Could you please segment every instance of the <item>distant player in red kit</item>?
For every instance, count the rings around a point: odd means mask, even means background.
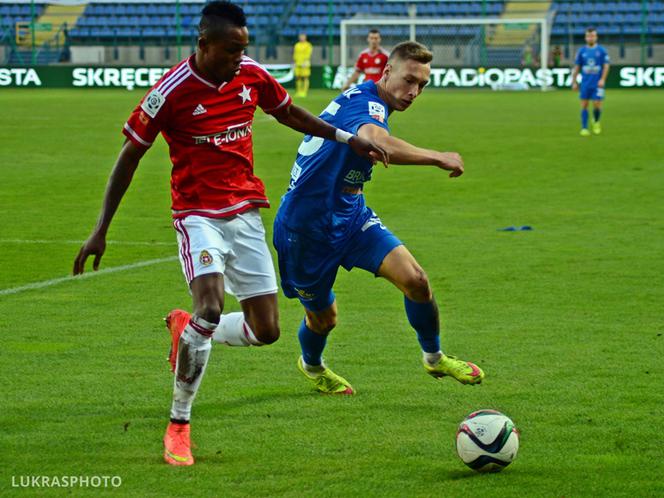
[[[354,72],[342,88],[342,92],[349,88],[352,84],[356,83],[361,74],[365,75],[364,81],[370,80],[376,82],[380,79],[390,54],[380,46],[381,40],[380,32],[376,29],[371,29],[367,35],[368,48],[362,51],[359,56],[356,63]]]
[[[190,447],[190,418],[192,404],[208,362],[212,340],[234,346],[264,345],[275,342],[279,336],[276,277],[258,208],[269,206],[263,183],[253,173],[252,122],[257,105],[281,123],[303,133],[347,143],[355,153],[376,160],[388,161],[383,151],[366,140],[336,128],[294,105],[284,88],[259,64],[244,55],[249,39],[245,15],[241,8],[229,2],[213,1],[203,8],[196,53],[173,68],[152,88],[132,113],[123,129],[126,139],[109,179],[97,225],[80,250],[74,264],[74,274],[83,274],[86,258],[95,255],[93,269],[97,269],[104,252],[109,225],[143,155],[161,132],[169,146],[173,166],[171,179],[173,224],[177,233],[180,262],[193,298],[193,314],[174,309],[166,319],[173,339],[170,360],[175,373],[173,399],[168,426],[164,438],[164,460],[171,465],[192,465],[194,461]],[[242,312],[223,314],[224,291],[234,294],[241,304]]]

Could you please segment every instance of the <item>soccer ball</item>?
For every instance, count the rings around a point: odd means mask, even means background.
[[[458,455],[467,466],[479,472],[499,472],[516,458],[519,446],[519,433],[511,419],[496,410],[484,409],[469,414],[461,423],[457,431],[456,440],[456,447]]]

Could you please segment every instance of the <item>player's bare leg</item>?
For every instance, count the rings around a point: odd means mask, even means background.
[[[193,313],[178,340],[173,396],[170,419],[164,438],[164,460],[171,465],[191,465],[195,462],[191,452],[190,433],[190,421],[192,404],[199,388],[207,365],[211,348],[211,337],[217,327],[223,306],[224,289],[222,274],[205,274],[195,278],[190,285],[193,298]]]
[[[249,326],[255,337],[262,345],[271,344],[277,341],[280,336],[277,294],[273,293],[249,298],[240,302],[244,314],[245,320]]]
[[[354,394],[354,389],[348,381],[335,373],[325,365],[321,356],[326,344],[327,337],[336,325],[337,321],[337,309],[336,300],[326,308],[319,311],[313,311],[305,308],[305,317],[300,327],[298,337],[302,350],[302,355],[298,360],[298,369],[303,373],[305,377],[313,383],[316,390],[325,394],[341,394],[350,395]]]
[[[402,245],[395,248],[385,257],[378,270],[377,274],[387,279],[403,292],[406,312],[410,324],[416,331],[423,353],[423,364],[426,371],[434,377],[439,378],[450,375],[460,382],[466,384],[479,384],[485,375],[474,363],[459,360],[454,357],[443,354],[440,347],[439,318],[438,308],[431,290],[427,275],[406,247]]]

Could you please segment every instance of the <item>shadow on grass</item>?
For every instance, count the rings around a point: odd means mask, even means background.
[[[484,475],[469,469],[456,469],[452,470],[449,470],[443,473],[447,479],[452,480],[463,480],[475,478],[480,478]]]
[[[448,479],[454,481],[460,481],[474,478],[479,479],[492,479],[500,478],[507,474],[512,474],[516,472],[517,474],[522,475],[526,474],[539,475],[534,472],[524,472],[521,470],[511,468],[498,472],[490,472],[482,473],[474,471],[469,468],[465,469],[456,469],[443,471],[442,474]]]
[[[231,398],[225,398],[212,401],[208,401],[197,404],[196,408],[201,411],[216,410],[222,409],[226,413],[230,413],[234,410],[250,407],[255,408],[259,405],[263,405],[277,402],[281,403],[288,400],[293,401],[304,401],[312,399],[350,399],[350,396],[337,396],[325,395],[305,388],[301,391],[296,392],[276,391],[257,393]],[[287,404],[288,408],[294,405]]]

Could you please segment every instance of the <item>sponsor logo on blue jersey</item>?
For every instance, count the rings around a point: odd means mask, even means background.
[[[292,230],[306,232],[309,236],[335,242],[340,242],[362,227],[371,216],[371,210],[365,206],[364,196],[359,194],[364,183],[371,180],[373,166],[372,162],[355,154],[348,144],[341,143],[307,135],[299,145],[287,192],[282,199],[277,218]],[[341,94],[328,105],[320,116],[325,121],[338,128],[354,134],[364,125],[374,125],[389,130],[387,123],[387,105],[378,95],[374,81],[370,81],[349,89]],[[349,196],[348,186],[358,190]]]

